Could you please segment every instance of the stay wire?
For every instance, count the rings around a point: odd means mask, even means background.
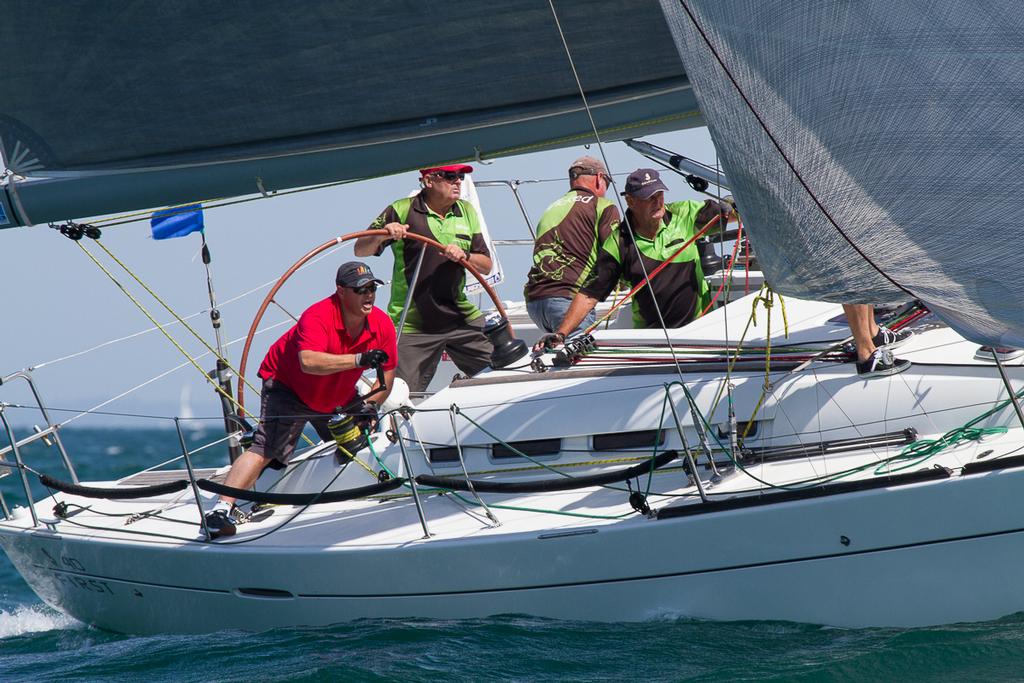
[[[256,387],[245,378],[240,376],[237,370],[201,335],[161,297],[148,286],[141,278],[120,259],[97,238],[94,242],[137,283],[181,325],[212,354],[221,362],[253,391],[257,391]],[[236,400],[232,398],[231,403],[240,408]]]
[[[79,241],[74,242],[126,296],[152,323],[157,326],[168,341],[173,345],[219,394],[229,399],[232,403],[236,403],[235,399],[210,377],[189,353],[157,322],[155,318],[141,302],[127,290],[125,286]],[[249,417],[257,418],[251,412],[239,406]]]

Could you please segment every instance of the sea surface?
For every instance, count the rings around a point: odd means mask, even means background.
[[[747,681],[1024,681],[1024,614],[992,622],[917,629],[839,629],[781,622],[710,622],[670,618],[644,623],[599,624],[539,619],[519,616],[459,621],[415,620],[370,620],[317,629],[282,629],[260,633],[229,631],[197,636],[127,636],[94,629],[44,606],[0,553],[0,681],[289,681],[493,680],[502,681]],[[83,480],[122,475],[176,455],[177,435],[169,430],[66,429],[65,441]],[[26,459],[40,470],[64,478],[55,449],[27,448]],[[11,475],[0,480],[0,487],[11,502],[21,500],[19,481]],[[219,449],[200,456],[199,466],[216,464],[226,456]],[[976,575],[963,577],[963,582],[985,581],[985,566],[978,566]],[[200,434],[189,434],[193,444],[207,440]]]

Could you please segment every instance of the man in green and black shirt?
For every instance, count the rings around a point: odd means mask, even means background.
[[[541,331],[553,332],[563,318],[580,286],[590,275],[596,262],[598,249],[618,225],[621,216],[614,203],[604,197],[611,181],[604,164],[594,157],[584,156],[573,162],[569,169],[570,191],[549,206],[538,223],[532,266],[524,292],[530,317]],[[593,322],[594,315],[591,311],[581,323],[587,326]]]
[[[443,351],[447,351],[458,368],[467,375],[473,375],[489,365],[492,347],[482,332],[482,313],[468,299],[464,290],[466,273],[459,261],[465,257],[476,270],[486,273],[492,268],[491,258],[480,229],[479,216],[471,203],[460,199],[462,181],[473,169],[467,164],[421,169],[421,193],[393,202],[368,227],[372,230],[386,230],[389,235],[358,238],[355,245],[355,255],[379,255],[390,245],[395,259],[388,312],[397,326],[409,291],[413,292],[403,326],[399,332],[397,376],[407,382],[411,392],[422,392],[431,381]],[[425,236],[446,246],[443,253],[417,240],[403,239],[407,233]],[[417,279],[413,279],[421,253],[423,259]]]
[[[622,277],[636,287],[651,272],[670,258],[672,262],[633,296],[633,324],[635,328],[651,328],[664,326],[669,328],[680,327],[700,316],[711,298],[701,269],[699,250],[694,242],[673,257],[674,253],[714,216],[721,215],[716,231],[723,228],[732,207],[723,202],[687,200],[665,204],[664,197],[666,188],[655,169],[638,169],[629,176],[624,193],[628,208],[622,225],[603,244],[591,277],[580,288],[565,316],[553,334],[542,338],[538,345],[558,343],[572,332],[599,301],[606,299]]]

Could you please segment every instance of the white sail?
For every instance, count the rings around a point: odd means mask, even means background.
[[[1016,167],[1024,153],[1024,119],[1020,115],[1020,94],[1024,76],[1024,8],[1017,2],[805,2],[753,0],[661,0],[663,8],[769,282],[781,293],[836,302],[880,303],[919,297],[960,333],[982,343],[1024,346],[1024,270],[1017,245],[1024,234],[1024,214],[1019,207],[1024,187]]]

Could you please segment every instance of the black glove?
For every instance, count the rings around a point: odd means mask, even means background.
[[[711,229],[714,234],[725,229],[729,216],[732,212],[733,208],[730,204],[712,199],[707,199],[702,208],[698,211],[695,221],[695,228],[700,229],[716,217],[720,218],[717,222]]]
[[[376,403],[368,401],[363,401],[355,409],[350,412],[358,426],[365,428],[370,429],[375,422],[379,419],[378,408]]]
[[[388,354],[382,350],[372,349],[355,355],[355,361],[358,367],[378,368],[388,361]]]
[[[556,332],[544,335],[534,345],[533,350],[538,353],[551,350],[557,345],[561,345],[565,339],[565,335]]]

